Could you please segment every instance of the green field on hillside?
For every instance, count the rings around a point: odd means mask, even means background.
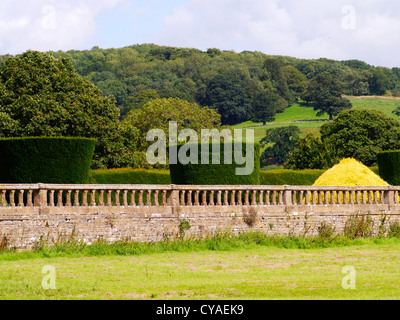
[[[400,117],[392,113],[393,110],[400,106],[400,99],[396,98],[384,97],[351,97],[350,100],[353,106],[353,108],[358,110],[363,109],[369,109],[381,111],[390,117],[400,120]]]
[[[265,130],[269,128],[274,128],[292,125],[295,125],[299,127],[303,135],[310,133],[319,134],[319,128],[328,121],[328,115],[317,116],[317,112],[311,107],[295,104],[288,108],[282,113],[277,115],[275,121],[264,125],[261,123],[257,123],[249,121],[233,126],[234,129],[251,129],[255,130],[255,140],[260,141],[265,135]],[[400,106],[400,99],[395,99],[388,97],[351,97],[349,98],[355,110],[368,109],[383,111],[388,116],[400,120],[400,117],[393,114],[392,112],[396,107]]]

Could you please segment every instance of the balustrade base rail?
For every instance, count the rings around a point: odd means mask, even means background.
[[[145,185],[63,185],[41,184],[20,184],[14,185],[0,184],[0,208],[25,207],[79,207],[150,206],[274,206],[327,205],[354,205],[383,204],[396,205],[400,203],[399,198],[400,187],[372,187],[368,186],[346,187],[275,186],[211,186]]]

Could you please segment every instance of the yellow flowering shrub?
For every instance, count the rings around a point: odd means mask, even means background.
[[[345,158],[322,174],[314,183],[313,186],[387,186],[390,185],[366,166],[360,162],[352,158]]]
[[[345,158],[322,174],[314,183],[313,186],[388,186],[390,185],[366,166],[360,162],[352,158]],[[337,194],[335,194],[335,203],[337,199]],[[343,194],[342,196],[342,204],[343,202]],[[368,202],[368,194],[366,199]],[[349,194],[347,199],[349,201]],[[378,202],[379,200],[379,194],[378,196]]]

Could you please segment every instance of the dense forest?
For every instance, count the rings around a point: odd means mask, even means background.
[[[114,95],[123,120],[130,110],[140,108],[146,102],[155,98],[178,98],[194,103],[216,109],[220,113],[222,124],[234,124],[249,120],[266,122],[274,120],[274,115],[301,98],[310,81],[323,73],[328,73],[342,84],[342,94],[351,95],[400,95],[400,68],[388,68],[370,65],[358,60],[338,61],[326,59],[309,60],[283,56],[270,56],[260,52],[245,51],[240,53],[209,48],[206,52],[197,49],[160,46],[152,44],[142,44],[116,49],[101,49],[97,47],[84,51],[50,52],[56,57],[68,57],[79,74],[94,84],[107,96]],[[0,56],[0,63],[8,58],[10,56]]]

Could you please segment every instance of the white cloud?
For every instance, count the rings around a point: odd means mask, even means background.
[[[400,48],[400,5],[389,1],[359,0],[320,1],[312,0],[216,0],[191,0],[177,8],[170,14],[164,17],[164,27],[154,38],[154,42],[161,44],[204,49],[215,47],[228,50],[256,50],[275,55],[287,55],[302,58],[316,58],[323,57],[340,60],[351,59],[360,59],[372,64],[387,66],[400,66],[396,53]]]
[[[128,45],[138,43],[137,39],[143,42],[174,46],[199,48],[203,50],[214,47],[226,50],[234,50],[238,52],[245,50],[256,50],[275,55],[285,55],[303,58],[359,59],[371,64],[391,67],[400,65],[397,54],[400,49],[400,3],[387,0],[253,0],[153,0],[26,0],[22,1],[10,0],[0,0],[0,54],[10,53],[15,54],[31,49],[44,51],[51,50],[87,49],[100,43],[102,47],[107,47],[109,43]],[[98,18],[108,12],[112,13],[105,22]],[[159,31],[151,32],[159,26],[160,17],[164,17]],[[127,6],[118,11],[114,9],[123,5]]]
[[[55,50],[63,50],[87,48],[88,43],[96,30],[95,18],[99,13],[113,8],[127,0],[98,0],[74,1],[60,0],[55,1],[49,0],[24,0],[22,6],[20,1],[2,0],[0,6],[0,53],[3,54],[9,53],[14,54],[20,53],[29,49],[42,51]]]

